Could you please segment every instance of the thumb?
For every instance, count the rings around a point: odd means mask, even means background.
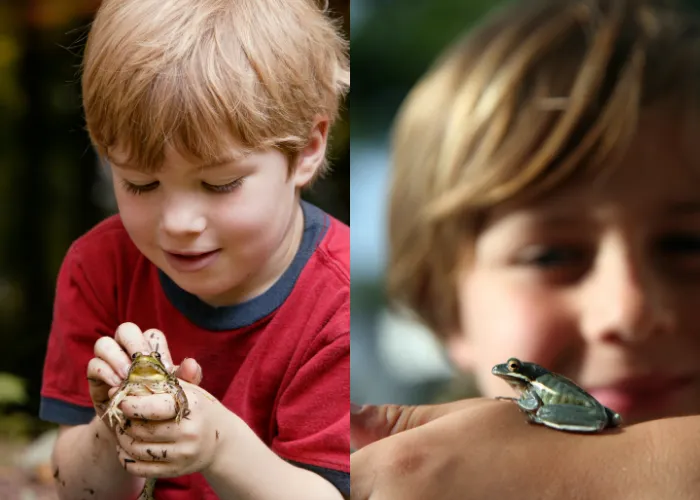
[[[466,409],[476,404],[475,399],[467,399],[459,401],[435,405],[371,405],[359,406],[351,403],[351,447],[359,449],[376,441],[404,431],[418,427],[436,419],[454,412]]]
[[[192,358],[185,358],[178,367],[177,366],[174,372],[175,376],[185,381],[198,386],[201,382],[203,377],[201,366]]]

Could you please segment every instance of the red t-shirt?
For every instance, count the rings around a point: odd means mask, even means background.
[[[111,216],[76,241],[70,248],[59,272],[52,325],[44,371],[40,415],[45,420],[67,425],[87,424],[94,416],[86,378],[87,363],[93,356],[94,343],[102,336],[113,336],[118,324],[131,321],[144,330],[155,327],[165,333],[174,362],[178,365],[184,357],[194,358],[203,368],[204,378],[200,385],[246,422],[265,443],[282,458],[323,475],[343,493],[349,493],[349,333],[350,325],[349,228],[314,206],[303,202],[305,225],[301,246],[288,270],[266,293],[243,304],[214,308],[180,288],[140,253],[128,236],[119,216]],[[200,473],[157,481],[157,498],[164,500],[217,498]]]

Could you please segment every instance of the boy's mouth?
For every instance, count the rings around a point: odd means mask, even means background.
[[[199,252],[190,252],[164,251],[166,259],[171,267],[177,271],[182,272],[194,272],[199,271],[207,267],[213,263],[220,253],[221,249],[211,250],[213,251]]]
[[[651,414],[667,414],[675,405],[674,401],[683,391],[697,380],[696,375],[682,375],[678,376],[648,376],[625,379],[609,385],[591,388],[586,390],[602,404],[623,415],[630,415],[634,421],[634,415]]]

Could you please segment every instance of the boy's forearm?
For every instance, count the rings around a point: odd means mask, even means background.
[[[95,418],[88,424],[76,426],[61,432],[54,448],[53,457],[53,467],[59,498],[64,500],[87,497],[108,500],[122,500],[134,497],[143,488],[144,480],[127,473],[117,459],[116,442],[105,426]]]
[[[624,470],[629,479],[616,481],[616,485],[621,493],[627,491],[626,496],[618,496],[623,499],[670,498],[681,500],[700,500],[700,465],[700,416],[688,416],[651,421],[626,428],[629,445],[625,449],[618,452],[615,460]]]
[[[313,472],[296,467],[285,461],[268,448],[242,420],[232,413],[227,411],[223,417],[222,428],[232,429],[222,437],[221,448],[213,464],[202,472],[210,485],[223,500],[233,499],[240,500],[278,500],[282,497],[286,500],[342,500],[343,496],[331,483]]]
[[[700,490],[696,487],[700,482],[700,435],[700,416],[651,421],[631,426],[605,436],[585,436],[578,446],[570,447],[568,451],[551,458],[564,466],[555,468],[570,478],[562,482],[569,491],[575,491],[579,499],[613,498],[624,500],[671,498],[679,500],[700,500]]]

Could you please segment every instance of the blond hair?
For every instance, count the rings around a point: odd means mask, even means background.
[[[233,142],[243,153],[274,146],[292,158],[307,143],[309,134],[317,117],[325,117],[333,124],[349,84],[347,45],[334,21],[312,0],[104,0],[91,27],[84,58],[82,88],[87,128],[98,153],[108,158],[113,147],[127,151],[129,164],[145,171],[154,171],[162,165],[165,147],[169,145],[187,156],[206,162],[220,160]]]
[[[635,133],[640,110],[655,102],[671,100],[687,109],[697,108],[700,78],[700,25],[696,19],[666,3],[652,0],[528,0],[505,7],[448,51],[410,93],[400,112],[394,134],[394,168],[390,208],[388,292],[393,304],[409,310],[441,337],[460,330],[457,296],[457,273],[469,262],[470,250],[489,211],[505,201],[539,196],[579,175],[599,172],[619,159]]]

